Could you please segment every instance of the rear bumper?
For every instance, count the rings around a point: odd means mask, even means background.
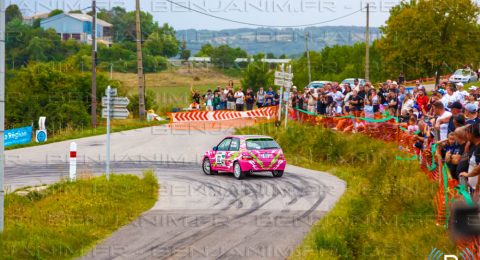
[[[286,160],[280,160],[276,161],[272,164],[273,163],[270,163],[266,165],[260,164],[253,160],[240,160],[238,161],[241,167],[242,171],[251,171],[255,172],[268,171],[284,171],[287,163]]]

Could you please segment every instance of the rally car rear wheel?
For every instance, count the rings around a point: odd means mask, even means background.
[[[210,162],[209,158],[205,158],[202,164],[202,168],[205,174],[207,175],[211,175],[216,174],[216,171],[212,171]]]
[[[241,168],[239,163],[237,162],[235,162],[234,165],[234,175],[236,179],[241,180],[245,178],[246,174],[246,172],[243,172]]]

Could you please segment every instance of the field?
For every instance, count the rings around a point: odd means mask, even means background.
[[[112,232],[134,220],[143,212],[151,208],[156,201],[158,194],[158,183],[153,173],[144,173],[144,179],[130,175],[111,175],[110,181],[106,180],[105,176],[72,182],[63,182],[53,185],[42,191],[31,191],[25,195],[7,194],[5,204],[5,231],[0,237],[0,259],[69,259],[86,254],[99,241],[109,236]]]
[[[182,66],[181,68],[168,70],[160,73],[146,74],[146,91],[151,92],[159,107],[158,112],[162,114],[169,112],[174,108],[186,108],[191,102],[190,88],[192,87],[203,94],[209,89],[213,89],[219,86],[224,87],[228,84],[229,80],[233,80],[236,87],[240,85],[240,81],[238,77],[230,77],[219,71],[214,69],[198,68],[190,69]],[[136,74],[130,73],[113,73],[113,79],[118,80],[126,87],[129,94],[136,94],[138,84]]]
[[[292,255],[292,259],[426,259],[433,247],[446,252],[456,253],[455,246],[449,240],[445,228],[441,225],[436,225],[433,200],[438,188],[438,184],[431,182],[420,169],[417,161],[399,161],[395,159],[396,155],[403,157],[410,157],[401,153],[395,145],[371,139],[365,136],[341,134],[323,128],[293,124],[285,131],[269,124],[238,130],[242,134],[265,134],[274,137],[284,149],[288,162],[298,166],[328,172],[347,182],[347,191],[333,209],[314,226],[303,242]]]

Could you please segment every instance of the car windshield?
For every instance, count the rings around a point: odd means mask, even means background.
[[[459,69],[461,70],[457,70],[454,75],[459,76],[468,76],[470,75],[470,71],[468,70]]]
[[[248,150],[261,150],[274,149],[278,149],[280,148],[278,144],[272,139],[268,138],[261,138],[257,139],[250,139],[246,140],[246,146]]]

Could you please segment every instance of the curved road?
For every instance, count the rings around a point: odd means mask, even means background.
[[[217,144],[223,136],[228,135],[231,131],[204,132],[198,131],[173,131],[164,126],[116,133],[112,135],[112,168],[117,173],[141,173],[146,167],[154,170],[161,186],[158,203],[132,223],[120,229],[107,239],[85,254],[83,259],[286,259],[309,231],[314,223],[330,210],[345,190],[345,183],[333,176],[288,165],[283,178],[272,178],[269,173],[253,175],[240,182],[227,173],[211,176],[204,175],[198,163],[204,151]],[[6,184],[13,189],[23,186],[55,182],[68,174],[68,141],[54,144],[8,151],[7,155]],[[85,174],[100,174],[104,166],[104,136],[78,139],[79,171]]]

